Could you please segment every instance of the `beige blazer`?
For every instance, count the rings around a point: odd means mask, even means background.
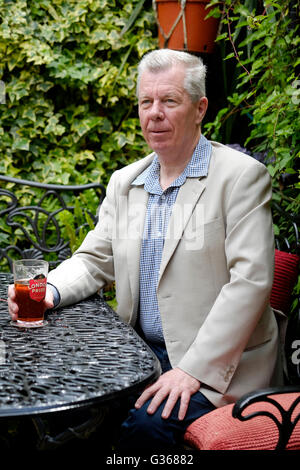
[[[268,301],[273,278],[274,247],[271,215],[270,211],[271,181],[265,166],[248,156],[212,141],[213,149],[207,177],[188,178],[180,190],[170,219],[162,257],[157,293],[166,345],[172,366],[180,368],[201,381],[201,391],[218,407],[234,401],[243,394],[257,388],[269,386],[276,370],[278,347],[278,331],[276,319]],[[107,195],[99,213],[99,222],[94,230],[89,233],[77,253],[49,274],[49,281],[58,287],[62,306],[79,300],[97,291],[106,283],[115,279],[119,315],[127,322],[134,326],[137,320],[139,295],[139,265],[141,240],[148,197],[142,186],[131,186],[131,182],[152,162],[153,154],[143,159],[115,172],[107,188]]]

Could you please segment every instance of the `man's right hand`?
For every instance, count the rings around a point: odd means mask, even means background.
[[[18,315],[19,307],[16,301],[16,293],[15,286],[13,285],[9,285],[8,290],[8,303],[9,313],[13,321],[17,321]],[[51,289],[47,286],[46,295],[44,301],[44,308],[45,312],[46,310],[54,307],[54,301],[53,303],[54,298]]]

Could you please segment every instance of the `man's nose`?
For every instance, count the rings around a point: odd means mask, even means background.
[[[152,105],[150,115],[151,119],[156,120],[158,119],[161,120],[164,118],[164,114],[162,106],[160,102],[156,101],[154,101]]]

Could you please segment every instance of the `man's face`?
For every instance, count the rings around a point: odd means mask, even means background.
[[[181,66],[174,66],[170,69],[156,73],[145,71],[142,75],[140,80],[139,95],[139,114],[141,126],[145,139],[150,147],[159,155],[171,158],[172,154],[189,151],[191,146],[195,146],[200,135],[200,124],[205,114],[207,107],[207,98],[202,98],[194,104],[183,87],[185,69]]]

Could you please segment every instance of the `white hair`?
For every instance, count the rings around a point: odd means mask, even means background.
[[[202,61],[202,59],[189,53],[170,49],[158,49],[148,53],[143,57],[138,66],[137,89],[137,97],[139,94],[139,88],[141,75],[146,71],[149,71],[155,73],[167,70],[177,65],[181,65],[185,67],[184,89],[189,95],[193,103],[196,102],[206,94],[205,86],[206,68]]]

